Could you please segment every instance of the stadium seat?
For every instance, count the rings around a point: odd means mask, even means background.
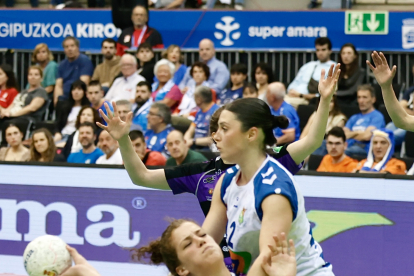
[[[407,131],[406,134],[404,142],[405,153],[407,157],[414,157],[414,132],[411,132]]]
[[[402,161],[405,162],[407,171],[410,169],[413,164],[414,160],[414,158],[397,158],[397,159]]]
[[[381,104],[378,109],[378,111],[379,111],[383,114],[385,121],[386,126],[388,123],[392,121],[384,104]]]
[[[310,155],[308,163],[308,170],[316,171],[320,164],[324,156],[320,155]]]
[[[299,124],[301,132],[302,132],[308,121],[311,115],[312,115],[315,110],[315,105],[299,105],[297,111],[298,116],[300,121]]]

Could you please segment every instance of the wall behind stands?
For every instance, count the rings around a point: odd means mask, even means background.
[[[168,216],[177,218],[188,217],[202,223],[203,216],[195,197],[187,194],[174,196],[168,191],[153,190],[133,185],[124,169],[114,168],[46,166],[28,165],[12,165],[2,163],[0,167],[0,273],[11,273],[25,275],[22,256],[25,246],[36,237],[47,233],[58,235],[84,255],[98,270],[102,276],[123,275],[152,276],[167,276],[165,268],[132,263],[128,252],[125,248],[143,246],[160,235],[167,225],[164,218]],[[322,244],[325,259],[333,264],[335,275],[411,275],[414,268],[414,264],[411,260],[414,255],[414,248],[410,246],[414,238],[414,189],[413,180],[384,178],[373,176],[369,177],[324,176],[314,173],[314,175],[299,175],[295,177],[305,197],[309,220],[312,222],[314,238]]]
[[[204,38],[209,38],[213,40],[217,48],[228,49],[313,50],[315,38],[319,36],[329,36],[334,43],[334,49],[339,49],[342,44],[352,42],[361,50],[410,51],[414,46],[414,12],[370,12],[354,11],[350,13],[343,11],[270,11],[264,12],[250,11],[150,11],[150,25],[159,30],[163,37],[165,45],[177,44],[184,48],[197,48],[200,40]],[[33,49],[35,45],[41,42],[45,42],[54,50],[62,49],[61,44],[63,37],[70,35],[75,36],[81,40],[81,48],[85,51],[100,51],[100,43],[104,37],[117,37],[120,31],[115,28],[111,21],[111,12],[107,10],[0,10],[0,28],[1,48],[22,49]]]

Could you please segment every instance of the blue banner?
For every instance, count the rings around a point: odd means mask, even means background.
[[[359,50],[408,51],[414,47],[414,12],[348,11],[262,11],[151,11],[149,25],[161,32],[165,45],[176,44],[184,48],[198,48],[199,41],[204,38],[210,38],[218,49],[313,50],[315,37],[328,36],[333,41],[333,49],[337,50],[344,44],[350,42],[355,44]],[[111,21],[111,11],[107,10],[0,10],[0,48],[25,49],[33,49],[35,45],[42,42],[46,43],[54,50],[62,50],[61,43],[65,36],[72,35],[80,39],[82,51],[100,52],[100,43],[105,37],[117,38],[121,31],[114,26]]]

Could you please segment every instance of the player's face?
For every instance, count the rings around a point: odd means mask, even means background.
[[[15,147],[21,144],[23,137],[22,133],[20,131],[17,127],[13,126],[9,127],[8,127],[6,131],[6,140],[8,144],[12,147]]]
[[[87,91],[87,97],[93,106],[97,106],[100,102],[103,97],[103,92],[100,87],[101,86],[95,85],[97,86],[88,86]]]
[[[330,154],[333,158],[337,158],[341,157],[344,153],[346,147],[346,143],[342,138],[331,135],[329,135],[326,140],[327,141],[326,145],[329,156]]]
[[[41,132],[33,135],[33,140],[34,146],[37,152],[41,154],[47,151],[49,144],[46,136],[45,133]]]
[[[372,141],[373,144],[372,147],[374,157],[378,160],[382,160],[386,153],[388,149],[389,145],[389,143],[387,139],[383,137],[377,136],[375,136]]]
[[[330,54],[331,56],[332,51],[328,49],[328,44],[324,44],[326,45],[317,45],[315,46],[316,50],[316,54],[319,61],[323,63],[328,61],[330,58]]]
[[[104,153],[108,155],[111,154],[117,150],[118,146],[118,144],[116,140],[112,138],[108,132],[106,131],[102,131],[99,137],[99,146]]]
[[[185,222],[172,232],[171,241],[176,250],[178,258],[181,264],[176,270],[179,275],[185,275],[185,270],[191,275],[200,275],[211,269],[211,267],[224,262],[223,258],[223,254],[218,244],[214,241],[212,237],[206,234],[206,232],[197,225],[191,222]]]
[[[375,97],[372,97],[369,90],[359,90],[357,93],[357,99],[360,111],[363,112],[365,112],[372,108],[375,102]]]
[[[230,164],[236,164],[239,156],[240,156],[245,148],[249,146],[245,138],[246,133],[241,132],[242,123],[236,118],[235,114],[227,110],[223,110],[220,116],[218,126],[219,124],[219,128],[212,138],[216,141],[216,145],[224,162]]]
[[[132,141],[132,142],[135,152],[137,153],[141,160],[145,157],[146,149],[146,143],[140,138],[138,138]]]

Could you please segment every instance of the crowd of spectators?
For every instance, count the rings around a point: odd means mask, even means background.
[[[215,57],[214,43],[207,38],[199,42],[199,60],[187,67],[183,62],[180,46],[168,45],[160,60],[155,59],[153,48],[164,48],[162,38],[156,30],[149,28],[146,24],[148,16],[146,10],[139,6],[133,9],[132,20],[135,26],[125,30],[117,42],[112,39],[104,39],[101,43],[103,62],[94,68],[90,59],[80,52],[80,42],[70,35],[63,40],[62,45],[66,58],[57,65],[47,45],[42,43],[35,47],[32,58],[33,64],[28,70],[28,83],[25,89],[19,89],[11,65],[0,65],[0,127],[2,132],[0,160],[11,161],[61,162],[95,164],[123,164],[117,142],[107,132],[97,128],[96,123],[105,123],[98,111],[102,110],[104,116],[113,111],[112,103],[116,102],[118,115],[122,121],[131,119],[132,123],[130,136],[136,152],[146,165],[175,165],[204,160],[216,150],[209,132],[210,119],[218,108],[239,98],[255,97],[267,102],[273,115],[285,115],[289,120],[289,127],[273,129],[278,145],[284,145],[305,138],[314,122],[315,112],[306,118],[300,115],[301,107],[317,108],[319,99],[318,84],[322,70],[328,71],[329,67],[337,62],[341,64],[341,72],[336,93],[331,101],[325,141],[312,155],[321,156],[318,171],[331,172],[359,172],[404,174],[407,169],[406,163],[393,157],[400,148],[406,132],[398,128],[391,122],[386,125],[383,113],[376,109],[376,92],[372,84],[363,83],[366,79],[365,70],[360,67],[356,47],[349,43],[342,45],[338,61],[331,60],[332,44],[329,38],[321,37],[314,40],[317,60],[303,64],[290,85],[278,82],[270,64],[257,63],[249,73],[246,64],[236,63],[229,68]],[[413,88],[409,88],[404,94],[401,104],[409,114],[413,114]],[[47,113],[54,106],[54,117]],[[250,73],[252,83],[247,82]]]

